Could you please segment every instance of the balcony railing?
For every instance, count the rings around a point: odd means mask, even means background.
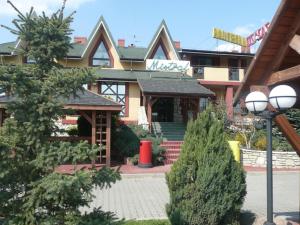
[[[237,81],[241,80],[239,78],[239,68],[230,68],[228,69],[229,75],[229,80],[232,81]]]
[[[202,67],[193,67],[193,77],[197,79],[204,79],[204,67],[200,66]]]
[[[193,66],[193,78],[214,81],[242,81],[242,80],[244,76],[244,68],[226,67],[219,67],[199,66]]]

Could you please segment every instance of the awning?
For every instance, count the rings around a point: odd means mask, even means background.
[[[138,83],[142,92],[147,95],[151,95],[172,96],[181,96],[202,97],[212,97],[216,94],[210,90],[201,85],[196,81],[198,80],[190,79],[138,79]]]

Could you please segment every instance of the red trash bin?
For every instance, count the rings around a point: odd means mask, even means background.
[[[148,140],[144,140],[140,141],[140,148],[139,161],[138,166],[144,168],[148,168],[152,167],[152,142]]]

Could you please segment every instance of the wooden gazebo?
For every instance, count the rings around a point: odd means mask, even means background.
[[[244,79],[235,96],[234,101],[236,103],[241,100],[241,104],[250,91],[260,90],[267,94],[272,87],[282,84],[286,84],[291,86],[296,90],[298,98],[295,108],[300,108],[300,25],[300,0],[282,0],[282,1],[272,21],[267,34],[263,40],[248,70]],[[284,115],[278,115],[275,119],[276,123],[291,144],[300,156],[300,137],[296,132]]]
[[[104,97],[87,90],[82,91],[84,92],[78,91],[76,97],[73,96],[66,100],[63,100],[65,109],[72,109],[78,114],[82,116],[90,123],[91,127],[91,137],[76,138],[72,137],[54,137],[53,139],[64,141],[79,140],[89,140],[91,144],[95,144],[99,146],[99,159],[97,163],[104,164],[104,161],[107,166],[110,166],[111,158],[111,119],[112,113],[117,113],[121,111],[121,105]],[[13,97],[1,96],[0,99],[0,125],[1,127],[5,118],[5,109],[7,103],[13,100]]]

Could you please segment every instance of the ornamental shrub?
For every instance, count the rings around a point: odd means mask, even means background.
[[[167,174],[167,182],[170,193],[170,202],[166,207],[167,214],[172,224],[173,225],[221,225],[238,224],[240,210],[242,206],[246,192],[245,174],[240,164],[235,161],[225,137],[224,128],[224,122],[223,118],[217,118],[217,114],[213,113],[213,109],[210,105],[203,113],[199,114],[196,120],[189,122],[179,159],[174,163],[170,173]]]
[[[93,82],[94,77],[90,69],[62,69],[58,62],[64,59],[71,46],[70,39],[71,30],[70,26],[73,19],[72,15],[64,17],[65,0],[61,8],[49,17],[44,13],[40,16],[34,15],[33,7],[29,13],[23,14],[9,1],[8,2],[18,13],[18,18],[12,21],[16,29],[6,27],[13,33],[17,35],[21,43],[17,50],[26,57],[36,60],[35,64],[25,65],[14,65],[0,66],[0,90],[10,94],[12,101],[6,105],[6,113],[14,117],[5,121],[4,125],[0,130],[0,223],[14,225],[81,225],[120,224],[111,213],[104,212],[96,208],[92,212],[83,214],[81,209],[89,206],[93,199],[93,191],[95,187],[104,188],[110,187],[114,183],[121,178],[118,172],[106,167],[99,170],[93,165],[90,170],[81,170],[75,169],[80,162],[96,160],[99,147],[95,145],[91,146],[87,142],[73,143],[51,141],[50,137],[54,135],[60,130],[54,123],[66,113],[63,107],[63,100],[68,98],[83,90],[83,85]],[[73,166],[73,173],[67,174],[57,172],[57,167],[69,161]]]

